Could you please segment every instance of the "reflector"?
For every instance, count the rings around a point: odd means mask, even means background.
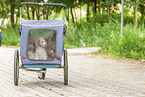
[[[26,57],[26,55],[23,55],[22,59],[25,59]]]
[[[57,54],[56,58],[59,60],[60,58]]]

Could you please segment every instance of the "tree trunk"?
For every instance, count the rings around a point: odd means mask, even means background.
[[[29,5],[26,5],[27,9],[26,11],[27,13],[27,17],[29,21],[30,19],[29,9]],[[29,0],[25,0],[25,2],[29,2]]]
[[[69,9],[68,7],[67,12],[66,18],[69,23]]]
[[[19,5],[18,7],[18,13],[16,15],[16,26],[18,24],[19,16],[20,18],[20,14]],[[18,0],[21,2],[19,4],[23,1],[22,0]]]
[[[70,7],[70,9],[72,20],[73,24],[74,22],[74,17],[71,5]]]
[[[104,18],[103,18],[103,13],[105,13],[105,9],[104,8],[102,8],[101,18],[100,18],[100,23],[102,27],[104,25]],[[104,7],[104,6],[103,6]]]
[[[75,8],[74,8],[73,12],[74,10],[74,14],[75,20],[77,20],[77,18]],[[74,22],[76,23],[74,24],[78,25],[77,21]]]
[[[37,18],[38,21],[40,18],[40,13],[39,6],[38,4],[36,12]],[[35,1],[39,3],[41,1],[39,0]]]
[[[87,6],[87,21],[89,21],[90,14],[89,11],[90,3],[88,1]]]
[[[80,8],[80,26],[81,24],[81,14],[82,16],[81,12],[82,13],[81,9],[81,5]]]
[[[45,8],[47,9],[46,14],[46,18],[48,21],[49,17],[49,7]]]
[[[45,7],[47,6],[43,6],[43,11],[42,9],[43,13],[43,19],[46,19],[45,14],[46,16]]]
[[[109,4],[108,6],[107,4],[108,16],[108,20],[110,23],[111,19],[110,8]]]
[[[137,5],[134,9],[134,25],[136,29],[138,24],[137,17]]]
[[[5,8],[4,5],[3,1],[0,5],[1,5],[2,11],[2,19],[3,17],[1,24],[1,25],[4,24],[4,20],[6,17],[6,13],[4,9]]]
[[[31,6],[32,12],[32,20],[36,19],[35,18],[35,10],[34,6],[36,5],[32,6],[34,5]],[[35,0],[32,1],[35,2]]]
[[[144,24],[144,20],[145,8],[143,5],[142,8],[142,18]]]
[[[39,6],[38,4],[36,12],[37,19],[38,21],[40,17],[39,12]]]
[[[34,10],[34,6],[31,6],[32,12],[32,20],[34,20],[35,15]]]
[[[16,26],[18,22],[18,19],[20,15],[19,6],[18,9],[18,13],[16,15]]]
[[[140,5],[140,11],[142,15],[142,19],[141,17],[142,20],[142,23],[144,23],[144,19],[145,9],[143,5]]]
[[[97,4],[96,0],[94,0],[94,14],[96,14],[96,4]]]
[[[11,1],[11,22],[13,29],[15,27],[14,20],[14,15],[15,3],[14,1]]]
[[[97,0],[98,8],[98,12],[100,15],[100,0]]]
[[[1,4],[2,8],[2,12],[3,14],[2,15],[4,21],[5,18],[5,13],[6,15],[4,8],[4,3]]]
[[[29,9],[29,5],[27,5],[27,15],[29,21],[30,19]]]

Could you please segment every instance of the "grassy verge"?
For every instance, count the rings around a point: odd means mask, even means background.
[[[131,24],[125,25],[124,28],[124,32],[122,37],[120,34],[120,23],[115,23],[111,22],[109,23],[105,23],[104,26],[99,25],[101,24],[95,23],[82,23],[82,25],[76,26],[72,25],[74,24],[69,24],[68,27],[66,37],[65,35],[64,40],[65,48],[72,48],[85,47],[98,46],[102,48],[101,53],[109,54],[114,56],[126,58],[130,58],[140,60],[144,60],[145,58],[145,30],[144,25],[140,25],[138,29],[134,29],[133,25]],[[15,29],[14,29],[8,26],[2,28],[2,37],[3,35],[2,43],[3,45],[12,46],[19,46],[20,44],[20,37],[18,33],[19,31],[17,26]]]
[[[103,27],[99,24],[89,24],[89,23],[84,25],[78,26],[71,26],[73,25],[68,26],[67,32],[67,36],[64,38],[65,42],[65,44],[72,46],[80,46],[81,43],[82,45],[82,41],[87,47],[90,46],[98,46],[102,47],[102,53],[108,54],[119,57],[130,58],[136,59],[138,60],[145,59],[145,30],[144,26],[140,25],[138,29],[134,29],[133,25],[131,24],[125,25],[124,30],[123,36],[120,35],[120,26],[122,26],[118,23],[105,23]]]
[[[20,37],[18,27],[14,28],[11,28],[11,27],[7,25],[6,27],[2,27],[2,45],[11,46],[20,46]]]

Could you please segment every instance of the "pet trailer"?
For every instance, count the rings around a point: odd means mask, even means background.
[[[63,37],[66,33],[66,27],[65,23],[66,17],[66,12],[67,6],[63,4],[53,3],[36,3],[28,2],[24,2],[20,4],[20,25],[19,32],[21,36],[20,49],[20,51],[19,50],[15,50],[14,55],[14,85],[18,86],[19,76],[19,69],[25,69],[25,70],[38,72],[38,78],[41,79],[45,79],[46,69],[49,68],[63,68],[64,70],[64,85],[67,85],[68,83],[68,64],[67,51],[64,47],[63,41]],[[65,8],[65,18],[61,20],[22,20],[22,5],[33,5],[52,6],[60,6]],[[20,56],[19,53],[19,51],[20,52]]]

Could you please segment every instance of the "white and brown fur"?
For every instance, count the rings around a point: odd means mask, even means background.
[[[56,48],[54,38],[53,33],[50,38],[49,37],[49,41],[48,38],[42,37],[40,37],[37,41],[36,39],[36,43],[34,40],[30,39],[28,41],[28,50],[27,48],[28,52],[28,58],[34,60],[52,60],[55,56],[55,46]]]
[[[36,47],[35,50],[35,60],[47,60],[48,59],[48,55],[46,50],[48,42],[47,38],[41,37],[35,42]]]

